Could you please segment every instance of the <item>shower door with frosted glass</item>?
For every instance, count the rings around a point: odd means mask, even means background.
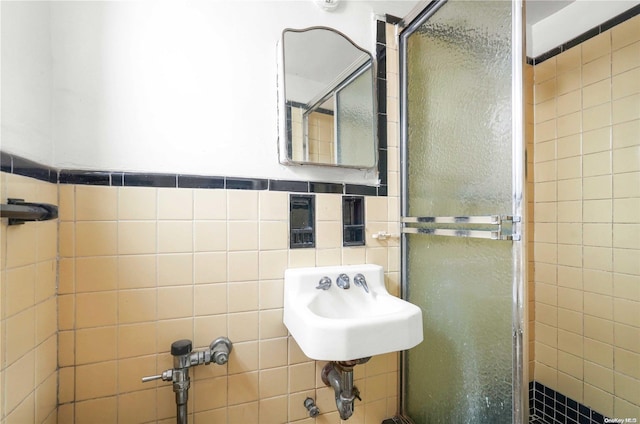
[[[437,423],[523,423],[527,415],[527,393],[525,369],[525,322],[523,204],[524,165],[522,77],[523,67],[522,1],[458,1],[434,1],[404,29],[400,36],[402,88],[402,200],[403,296],[423,309],[424,342],[403,354],[402,393],[403,412],[418,424]]]

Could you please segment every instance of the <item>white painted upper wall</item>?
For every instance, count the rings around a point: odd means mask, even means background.
[[[527,56],[536,57],[553,49],[635,6],[640,4],[640,0],[577,0],[556,13],[532,25],[527,34],[530,38],[527,44]]]
[[[64,168],[181,173],[281,179],[295,179],[376,184],[377,172],[316,167],[292,167],[279,164],[277,150],[277,43],[284,28],[302,28],[317,25],[333,27],[349,35],[355,42],[371,51],[375,48],[375,14],[386,11],[371,9],[371,3],[352,1],[343,3],[335,12],[329,13],[318,8],[314,1],[228,1],[56,2],[52,6],[53,55],[55,59],[53,93],[55,165]],[[410,8],[414,3],[397,2],[395,13]]]
[[[51,102],[52,68],[50,18],[49,3],[27,2],[8,2],[4,1],[0,3],[1,79],[0,149],[22,156],[46,165],[51,165],[53,158],[53,143],[51,135],[51,123],[52,117]]]

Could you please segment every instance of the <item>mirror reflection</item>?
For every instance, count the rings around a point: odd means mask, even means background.
[[[281,126],[280,154],[281,162],[287,164],[311,164],[360,168],[371,168],[376,166],[376,110],[374,90],[374,67],[371,55],[337,31],[322,26],[299,30],[288,29],[283,32],[281,55],[280,96],[281,102],[279,106]]]

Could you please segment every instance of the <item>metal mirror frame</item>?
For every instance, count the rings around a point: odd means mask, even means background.
[[[285,28],[282,32],[277,46],[278,58],[278,85],[277,89],[278,99],[278,152],[279,162],[284,165],[303,166],[316,166],[337,168],[361,169],[366,170],[377,169],[379,160],[378,109],[377,77],[377,63],[375,57],[367,50],[359,46],[350,38],[339,30],[324,26],[312,26],[299,29],[291,28]],[[308,31],[321,29],[332,32],[342,37],[358,50],[369,56],[372,79],[371,91],[373,108],[372,113],[372,121],[373,137],[371,149],[373,150],[374,160],[371,166],[325,163],[306,161],[295,161],[290,154],[291,134],[291,129],[288,124],[289,120],[290,108],[287,104],[285,80],[285,72],[286,60],[284,50],[284,37],[287,32],[303,33]],[[355,72],[359,74],[363,72],[364,64]],[[348,80],[354,79],[352,75]]]

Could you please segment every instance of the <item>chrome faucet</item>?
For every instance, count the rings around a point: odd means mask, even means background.
[[[354,280],[354,284],[359,287],[361,287],[366,291],[364,292],[369,293],[369,291],[365,276],[359,273],[355,275]]]
[[[331,280],[329,277],[325,276],[321,278],[316,289],[327,290],[330,288],[331,284]]]
[[[336,285],[341,288],[344,289],[349,289],[350,287],[349,278],[347,274],[342,273],[337,277],[336,281]]]

